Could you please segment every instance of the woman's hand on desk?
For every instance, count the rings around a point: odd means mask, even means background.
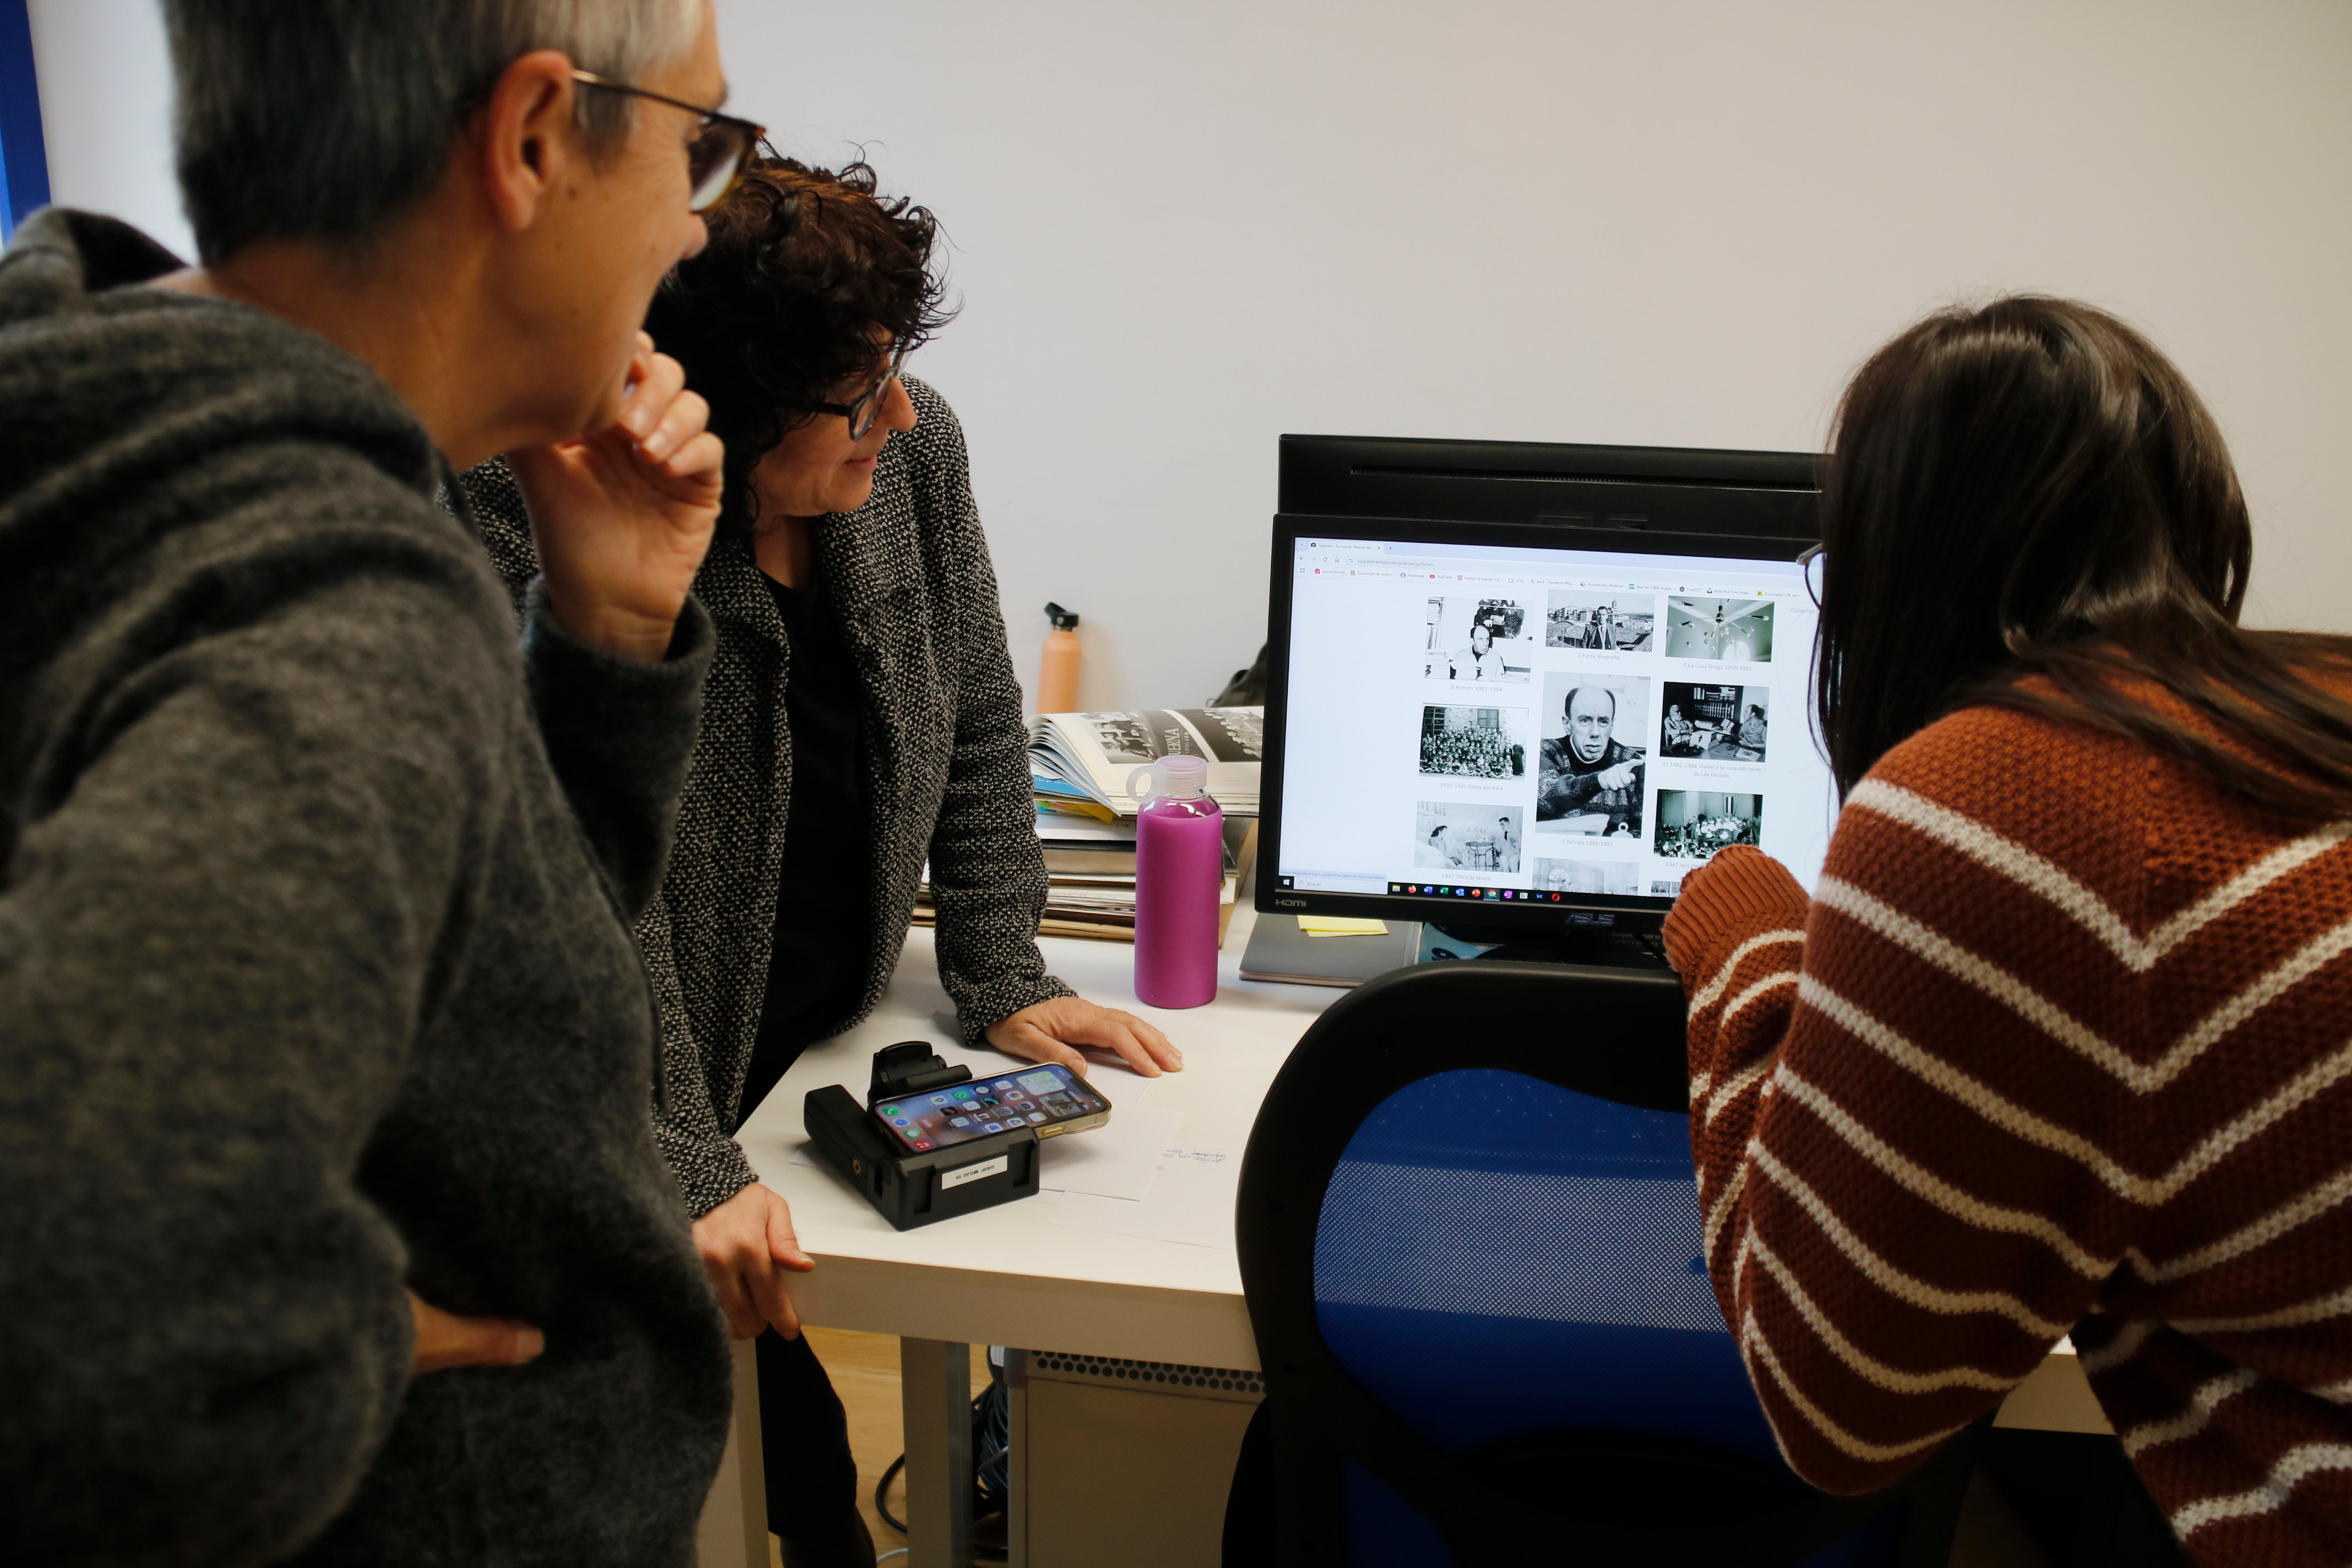
[[[1114,1051],[1136,1072],[1148,1078],[1183,1068],[1181,1054],[1160,1029],[1136,1016],[1071,996],[1052,999],[1015,1012],[984,1032],[987,1041],[1000,1050],[1024,1059],[1059,1063],[1083,1076],[1088,1069],[1087,1058],[1074,1047],[1088,1047]]]
[[[693,1242],[736,1339],[751,1339],[771,1325],[782,1339],[797,1338],[800,1323],[782,1283],[782,1269],[806,1274],[815,1266],[799,1247],[786,1200],[757,1181],[693,1223]]]

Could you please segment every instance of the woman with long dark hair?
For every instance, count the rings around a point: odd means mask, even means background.
[[[1689,992],[1693,1122],[1711,1277],[1786,1454],[1807,1479],[1840,1492],[1885,1486],[2000,1402],[2069,1332],[2135,1470],[2186,1552],[2201,1563],[2342,1563],[2352,1547],[2352,670],[2341,641],[2240,627],[2252,549],[2247,510],[2217,426],[2179,372],[2137,332],[2101,311],[2059,300],[2016,298],[1931,316],[1873,356],[1845,395],[1824,477],[1819,719],[1843,805],[1813,898],[1760,852],[1727,849],[1685,882],[1665,942]]]

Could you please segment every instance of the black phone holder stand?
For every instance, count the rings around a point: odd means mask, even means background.
[[[970,1081],[970,1068],[949,1066],[927,1041],[896,1043],[875,1054],[866,1107],[838,1084],[809,1091],[804,1100],[804,1126],[819,1156],[850,1183],[895,1228],[903,1231],[1037,1194],[1040,1145],[1034,1130],[1020,1126],[941,1149],[913,1152],[888,1136],[869,1111],[877,1101]]]

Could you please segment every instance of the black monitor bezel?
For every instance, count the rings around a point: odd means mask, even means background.
[[[1820,456],[1807,453],[1537,442],[1286,434],[1278,438],[1278,513],[1589,525],[1780,535],[1814,528]]]
[[[1273,521],[1269,577],[1268,675],[1254,907],[1258,912],[1443,921],[1532,931],[1556,930],[1571,915],[1608,914],[1656,920],[1673,904],[1671,898],[1645,895],[1570,894],[1559,904],[1479,900],[1469,902],[1417,894],[1351,893],[1287,888],[1281,875],[1281,822],[1287,737],[1289,650],[1297,541],[1318,536],[1380,542],[1421,542],[1612,551],[1627,553],[1675,554],[1790,563],[1816,539],[1800,535],[1643,531],[1548,524],[1278,513]]]

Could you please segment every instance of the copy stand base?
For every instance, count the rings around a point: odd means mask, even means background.
[[[1038,1190],[1039,1146],[1035,1132],[1025,1125],[940,1149],[910,1152],[900,1147],[845,1089],[835,1084],[810,1091],[804,1100],[804,1126],[819,1156],[847,1181],[896,1228],[902,1231],[1034,1194]],[[876,1101],[971,1080],[970,1068],[948,1066],[925,1041],[895,1044],[876,1054],[868,1100]]]

